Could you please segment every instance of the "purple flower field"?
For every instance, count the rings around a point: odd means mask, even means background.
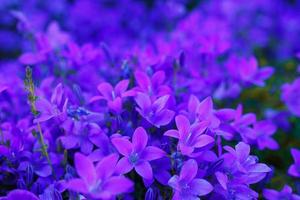
[[[94,0],[0,0],[0,200],[160,200],[253,200],[257,199],[276,200],[300,200],[300,1],[294,0]]]

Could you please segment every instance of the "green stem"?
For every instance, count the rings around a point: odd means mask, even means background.
[[[34,85],[32,77],[32,71],[30,67],[26,67],[26,77],[24,82],[25,84],[25,86],[28,92],[28,99],[30,103],[31,111],[35,119],[37,117],[38,113],[35,102],[36,102],[37,96],[35,96],[35,92]],[[45,140],[43,134],[41,126],[39,122],[37,122],[38,136],[38,140],[40,144],[42,153],[45,157],[47,161],[51,168],[53,176],[56,177],[55,174],[53,166],[48,153],[48,148],[46,144],[45,145]]]

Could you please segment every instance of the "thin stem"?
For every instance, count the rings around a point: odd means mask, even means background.
[[[30,67],[26,67],[26,75],[24,83],[25,83],[25,86],[28,92],[28,99],[30,104],[32,115],[33,113],[33,115],[35,119],[38,115],[38,112],[36,108],[36,104],[35,103],[37,99],[37,96],[35,96],[35,90],[33,81],[32,76],[32,71]],[[55,174],[52,163],[49,156],[48,152],[48,148],[46,144],[45,145],[45,141],[40,123],[38,122],[37,121],[38,136],[38,140],[40,144],[42,153],[45,157],[52,170],[52,173],[55,178]]]

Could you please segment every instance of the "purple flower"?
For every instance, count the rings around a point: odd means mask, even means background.
[[[238,183],[234,183],[226,184],[228,182],[223,182],[222,184],[221,180],[220,175],[218,177],[216,173],[216,175],[217,177],[220,184],[221,185],[215,185],[214,190],[216,192],[216,196],[218,196],[212,199],[241,199],[245,200],[252,199],[256,199],[259,197],[258,193],[253,190],[247,185],[242,183],[243,184]]]
[[[255,57],[251,57],[248,59],[242,58],[238,58],[233,56],[229,61],[227,65],[229,72],[233,78],[241,81],[246,83],[250,83],[259,86],[263,86],[265,85],[264,81],[270,77],[273,74],[274,70],[272,67],[265,67],[261,69],[258,69],[258,65],[257,61]]]
[[[235,168],[240,172],[245,173],[258,173],[257,175],[261,174],[262,172],[262,177],[258,176],[257,178],[257,179],[261,179],[262,178],[267,174],[264,173],[271,171],[271,169],[266,165],[262,163],[257,163],[257,158],[253,156],[250,155],[250,147],[249,145],[244,143],[245,142],[239,142],[235,147],[235,149],[229,146],[225,146],[224,149],[229,153],[227,153],[223,155],[224,157],[225,163],[228,163],[228,166]],[[258,180],[252,179],[254,180],[250,179],[255,177],[253,176],[248,176],[250,183],[251,182],[258,182]]]
[[[263,196],[268,200],[300,200],[300,196],[292,193],[292,188],[290,186],[286,185],[285,185],[281,191],[279,192],[275,190],[269,189],[264,189],[263,192]]]
[[[239,104],[235,112],[234,119],[232,123],[231,121],[231,125],[235,131],[239,133],[243,141],[248,143],[249,141],[255,139],[255,134],[253,130],[250,126],[256,122],[256,115],[253,113],[251,113],[243,114],[243,108],[241,104]]]
[[[271,109],[266,109],[265,113],[265,117],[269,120],[276,124],[277,127],[282,129],[286,132],[288,132],[290,130],[291,126],[288,119],[290,116],[290,115],[289,111],[284,110],[282,111]]]
[[[226,146],[223,148],[229,152],[222,155],[223,161],[221,168],[215,174],[216,177],[219,183],[215,188],[217,193],[226,198],[232,199],[239,198],[244,199],[253,198],[257,198],[258,194],[249,187],[250,184],[256,183],[263,179],[271,169],[266,165],[262,163],[257,163],[258,159],[254,156],[249,155],[250,153],[250,146],[242,142],[240,142],[235,146],[235,150],[232,147]]]
[[[195,123],[191,125],[189,121],[185,116],[181,115],[175,117],[176,125],[178,130],[169,130],[163,134],[166,136],[172,137],[178,139],[178,148],[184,156],[185,155],[192,155],[192,154],[196,148],[202,148],[213,143],[214,142],[214,138],[204,133],[207,128],[209,124],[207,121],[203,121],[198,123]]]
[[[300,95],[299,97],[300,91],[300,78],[297,78],[292,84],[287,83],[282,86],[281,93],[282,91],[281,98],[282,100],[286,105],[289,111],[293,114],[299,117],[300,115]]]
[[[214,129],[216,129],[220,124],[220,120],[215,116],[213,108],[213,102],[211,97],[208,97],[203,100],[200,102],[196,96],[192,95],[191,95],[189,99],[188,106],[188,115],[191,115],[191,118],[196,120],[194,121],[205,121],[209,122],[209,128]]]
[[[135,94],[134,90],[127,90],[129,82],[128,80],[121,80],[113,89],[112,85],[106,82],[99,84],[97,88],[101,95],[93,97],[90,101],[92,102],[97,100],[101,100],[103,99],[107,101],[108,108],[117,113],[121,113],[122,111],[122,105],[123,99],[130,96],[134,96]]]
[[[255,123],[253,127],[254,133],[256,134],[255,138],[256,136],[255,140],[259,149],[261,150],[266,148],[274,150],[278,149],[279,147],[278,143],[271,137],[276,131],[277,128],[276,127],[272,122],[266,120],[264,121],[260,121]]]
[[[86,65],[90,63],[98,57],[99,57],[100,51],[100,50],[95,48],[90,44],[85,44],[81,47],[76,44],[77,43],[72,42],[68,42],[67,45],[67,50],[63,52],[63,56],[67,58],[68,62],[75,66],[81,66]]]
[[[165,152],[159,148],[154,146],[147,146],[148,140],[148,136],[146,132],[143,127],[138,127],[134,132],[132,138],[132,142],[122,137],[116,137],[112,138],[112,142],[120,154],[122,154],[124,157],[119,160],[117,168],[119,173],[124,174],[130,171],[134,168],[136,172],[146,180],[151,180],[153,177],[153,173],[152,168],[149,161],[155,160],[161,158],[165,156]]]
[[[123,176],[114,176],[115,169],[118,159],[118,154],[112,154],[103,158],[95,167],[91,160],[85,156],[79,153],[75,153],[75,164],[76,170],[80,178],[72,179],[67,183],[68,189],[84,194],[87,198],[104,199],[110,199],[114,197],[119,194],[127,192],[132,188],[133,184],[131,181]]]
[[[135,100],[139,107],[135,109],[139,112],[139,114],[142,116],[150,123],[158,128],[165,125],[169,124],[172,119],[173,119],[175,112],[166,108],[167,104],[168,101],[170,96],[168,95],[167,95],[160,97],[153,102],[151,100],[150,96],[144,93],[138,93],[135,99]]]
[[[288,173],[292,176],[296,177],[300,177],[300,151],[296,149],[292,148],[294,149],[291,149],[291,153],[295,163],[290,166],[288,170]]]
[[[59,138],[64,148],[67,149],[80,148],[80,151],[85,154],[89,154],[93,151],[94,144],[99,147],[104,149],[103,143],[104,144],[109,141],[108,137],[105,134],[101,128],[95,123],[91,123],[83,121],[75,121],[71,120],[73,121],[66,121],[69,122],[74,122],[73,126],[68,135],[64,136],[62,136]],[[65,127],[66,129],[67,125],[65,122]]]
[[[229,49],[231,45],[229,41],[220,34],[216,34],[213,34],[207,37],[200,37],[199,39],[201,44],[200,45],[200,53],[216,55],[219,55],[225,52]]]
[[[55,88],[53,94],[52,94],[50,102],[47,99],[43,98],[39,98],[36,102],[36,109],[40,112],[40,116],[36,119],[33,121],[37,123],[40,122],[44,122],[49,120],[53,118],[57,118],[63,120],[66,118],[67,112],[66,114],[67,109],[68,99],[65,99],[65,101],[63,101],[63,93],[64,93],[62,84],[58,84]]]
[[[31,169],[35,172],[34,173],[41,177],[47,177],[51,175],[52,171],[51,167],[47,161],[42,155],[41,152],[36,152],[32,153],[30,152],[26,152],[23,157],[22,160],[23,160],[18,167],[18,170],[22,171],[26,171],[29,168],[33,168]]]
[[[203,196],[211,192],[213,189],[212,185],[207,181],[203,179],[196,178],[197,173],[198,169],[198,166],[196,161],[192,159],[190,159],[184,163],[180,172],[180,175],[174,175],[168,182],[168,183],[173,189],[174,194],[172,199],[175,200],[182,200],[199,199],[198,196]]]
[[[67,44],[70,40],[70,36],[65,32],[61,31],[61,30],[58,23],[54,21],[50,23],[47,29],[47,37],[49,41],[49,43],[53,49],[58,49],[62,47],[63,45]]]
[[[32,193],[26,190],[16,189],[11,191],[10,191],[8,195],[5,197],[0,197],[0,200],[14,200],[18,199],[27,200],[39,200],[39,198]]]
[[[169,95],[171,94],[171,90],[169,86],[163,84],[165,80],[165,72],[163,71],[158,71],[153,74],[151,78],[149,78],[147,74],[141,71],[137,71],[134,73],[136,81],[138,85],[139,86],[134,89],[139,92],[148,94],[151,98],[156,98],[162,96]]]
[[[37,52],[32,52],[24,53],[20,56],[19,60],[21,64],[28,65],[33,65],[41,63],[47,61],[47,58],[49,54],[51,51],[51,47],[49,43],[49,42],[44,34],[38,34],[34,36],[36,37],[35,38],[37,46]]]

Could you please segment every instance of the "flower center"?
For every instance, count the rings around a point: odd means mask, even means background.
[[[116,97],[115,91],[112,91],[112,99],[113,101]]]
[[[185,141],[185,142],[187,145],[191,144],[191,142],[192,132],[189,132],[187,137]]]
[[[102,182],[101,180],[98,180],[94,185],[90,186],[89,191],[92,193],[97,193],[101,190],[101,186]]]
[[[135,164],[138,162],[139,158],[139,157],[138,153],[134,153],[136,152],[132,153],[129,157],[129,159],[130,163]]]
[[[59,116],[61,112],[60,111],[56,105],[53,107],[53,114],[57,116],[58,114]]]

